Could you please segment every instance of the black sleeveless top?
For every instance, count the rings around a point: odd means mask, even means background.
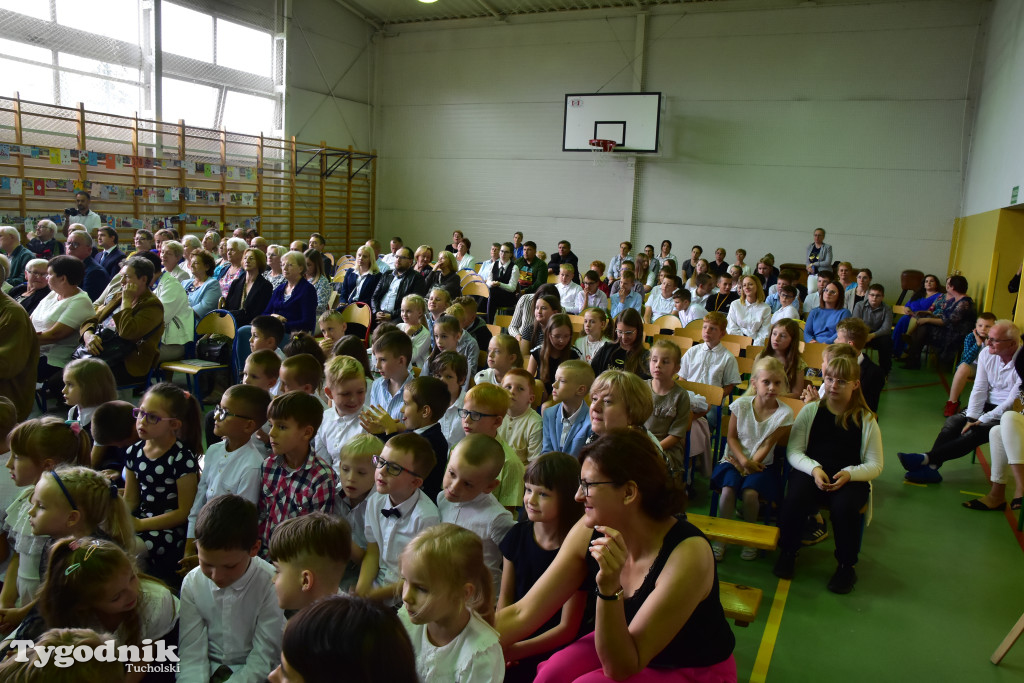
[[[647,667],[657,669],[671,669],[697,667],[710,667],[727,659],[732,654],[735,644],[735,637],[726,619],[720,599],[716,566],[713,587],[708,596],[698,604],[688,620],[666,647],[651,660]],[[670,555],[680,542],[696,536],[708,541],[701,532],[681,515],[665,536],[660,550],[641,586],[633,595],[625,599],[624,605],[626,621],[630,623],[651,593]],[[583,589],[593,590],[599,568],[597,561],[588,553],[587,558],[588,573]],[[602,536],[595,530],[593,538]]]

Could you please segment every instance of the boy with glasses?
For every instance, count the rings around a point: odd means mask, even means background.
[[[525,467],[516,452],[505,442],[498,438],[498,430],[508,411],[511,399],[507,391],[501,387],[491,384],[482,384],[474,387],[466,393],[463,408],[458,411],[465,434],[482,434],[497,439],[503,448],[505,461],[499,476],[499,485],[493,492],[499,502],[512,512],[521,504],[523,496]]]
[[[375,471],[375,489],[367,500],[364,531],[367,543],[356,588],[358,595],[396,606],[400,603],[399,592],[401,585],[399,570],[399,556],[407,544],[421,531],[440,522],[437,507],[421,489],[425,477],[436,465],[436,457],[428,440],[416,433],[403,433],[390,438],[380,455],[373,456]]]
[[[607,295],[599,289],[600,283],[600,277],[597,271],[593,270],[589,270],[584,274],[582,290],[578,293],[574,306],[575,312],[582,312],[589,308],[599,308],[607,310],[609,305]]]
[[[265,451],[255,433],[264,425],[271,397],[265,389],[245,384],[230,386],[222,396],[218,405],[212,412],[215,421],[213,431],[221,440],[209,446],[205,454],[203,475],[188,518],[185,550],[179,574],[184,575],[198,564],[195,542],[195,528],[199,514],[206,502],[225,494],[238,495],[255,504],[260,500],[261,467],[265,458]]]

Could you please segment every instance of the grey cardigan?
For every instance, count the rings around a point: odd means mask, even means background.
[[[820,249],[818,261],[815,265],[811,263],[811,254],[814,247],[814,241],[807,246],[806,257],[806,265],[814,265],[814,275],[820,270],[831,270],[833,258],[831,245],[823,243]]]

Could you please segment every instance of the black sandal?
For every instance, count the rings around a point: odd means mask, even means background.
[[[1005,501],[994,507],[990,507],[984,503],[979,499],[974,499],[967,501],[962,502],[963,507],[973,510],[984,511],[1002,511],[1006,509],[1006,503]]]
[[[1017,511],[1022,508],[1022,501],[1024,501],[1024,497],[1019,497],[1011,500],[1010,505],[1010,510]]]

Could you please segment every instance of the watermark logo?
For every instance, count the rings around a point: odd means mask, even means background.
[[[142,646],[130,645],[116,645],[114,640],[108,640],[98,647],[85,645],[71,646],[37,646],[30,640],[15,640],[10,643],[10,648],[16,650],[14,657],[17,662],[29,662],[29,652],[33,651],[37,655],[33,665],[38,668],[43,668],[51,662],[58,668],[66,668],[78,663],[92,661],[125,663],[127,672],[177,672],[179,659],[176,651],[178,646],[169,646],[162,640],[143,639]]]

